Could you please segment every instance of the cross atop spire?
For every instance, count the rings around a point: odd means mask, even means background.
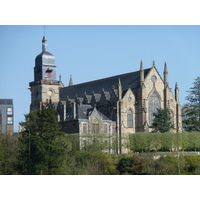
[[[45,32],[46,28],[44,24],[43,29],[44,27],[44,35],[45,37]]]

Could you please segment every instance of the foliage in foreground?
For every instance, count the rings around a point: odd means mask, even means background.
[[[200,156],[196,155],[185,155],[187,156],[180,155],[178,158],[177,155],[168,155],[166,156],[161,156],[159,159],[155,160],[150,158],[146,158],[145,160],[146,164],[146,167],[142,170],[143,174],[150,175],[200,175]]]
[[[29,114],[25,116],[25,122],[20,123],[24,127],[24,131],[19,139],[19,163],[18,168],[21,174],[60,174],[59,167],[62,163],[63,155],[65,147],[61,139],[63,135],[60,131],[60,126],[56,119],[55,110],[48,104],[41,110],[32,110]]]
[[[155,160],[151,157],[147,158],[143,158],[137,154],[123,155],[116,155],[104,153],[102,151],[105,147],[102,146],[103,143],[95,142],[80,150],[79,147],[79,135],[75,134],[67,135],[60,132],[60,126],[56,119],[55,111],[49,104],[42,111],[34,110],[24,117],[26,117],[26,121],[20,124],[25,128],[20,137],[0,134],[0,174],[30,174],[34,175],[39,174],[46,174],[77,175],[118,175],[161,174],[200,174],[200,157],[196,156],[185,156],[169,155]],[[182,150],[196,150],[200,149],[200,132],[195,132],[191,133],[138,133],[130,135],[130,148],[134,151],[159,151],[176,150],[182,148]]]
[[[11,135],[5,134],[0,133],[0,174],[8,175],[11,174],[16,174],[18,173],[16,168],[16,164],[18,160],[17,158],[18,154],[18,139],[15,135]]]
[[[181,174],[200,174],[200,156],[190,155],[186,156],[180,155],[178,158],[176,152],[172,153],[172,155],[163,156],[156,160],[154,160],[151,154],[156,155],[156,151],[155,153],[148,154],[148,157],[142,157],[136,154],[122,155],[118,155],[103,153],[99,146],[95,144],[90,145],[83,149],[79,150],[76,145],[72,146],[72,143],[75,144],[78,138],[77,135],[66,135],[62,138],[62,142],[65,146],[65,148],[62,156],[62,160],[57,167],[54,167],[54,172],[51,171],[51,174],[55,174],[68,175],[141,175],[168,175],[172,174],[176,175]],[[24,172],[15,167],[17,167],[19,150],[18,149],[18,141],[15,137],[1,134],[0,147],[1,151],[0,158],[0,174],[24,174],[27,170]]]
[[[151,151],[173,151],[178,149],[188,151],[195,151],[199,149],[200,149],[200,132],[185,132],[181,133],[139,133],[131,134],[130,137],[130,149],[136,152]]]

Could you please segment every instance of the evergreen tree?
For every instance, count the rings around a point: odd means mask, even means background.
[[[157,108],[157,113],[155,113],[153,114],[155,118],[154,118],[151,128],[155,129],[152,131],[154,132],[160,132],[162,133],[167,132],[174,128],[174,125],[172,124],[170,115],[168,110],[164,109],[160,109],[162,108],[158,109]]]
[[[6,133],[7,134],[4,134],[0,133],[0,174],[3,175],[12,175],[17,174],[16,167],[18,151],[18,141],[17,134],[10,135]]]
[[[198,77],[193,84],[193,88],[192,86],[189,91],[188,90],[189,94],[185,99],[189,101],[189,103],[185,104],[182,109],[183,125],[184,130],[187,131],[200,131],[200,77]]]
[[[61,139],[63,134],[60,130],[60,126],[56,119],[56,114],[54,109],[50,104],[46,104],[41,111],[39,110],[32,110],[29,114],[25,115],[25,122],[19,123],[24,127],[24,131],[19,139],[19,168],[22,174],[59,174],[60,172],[59,170],[63,160],[64,149],[64,145]]]

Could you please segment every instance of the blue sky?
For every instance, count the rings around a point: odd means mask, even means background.
[[[47,25],[45,30],[48,43],[48,51],[54,55],[56,59],[57,73],[57,80],[61,73],[63,84],[67,87],[71,73],[75,84],[139,70],[140,62],[142,59],[144,68],[148,68],[152,66],[152,61],[155,60],[155,65],[162,77],[163,76],[164,62],[168,63],[167,64],[169,75],[169,84],[174,92],[175,82],[178,82],[180,93],[180,104],[186,103],[185,97],[195,78],[200,75],[200,26],[138,26],[132,25],[128,26],[124,25],[120,26],[87,26]],[[18,123],[24,120],[24,114],[29,113],[30,99],[29,82],[33,81],[33,69],[35,62],[35,57],[42,51],[42,38],[44,34],[44,30],[42,25],[18,26],[8,26],[0,25],[0,57],[1,62],[0,85],[0,98],[9,98],[14,99],[15,119],[14,126],[16,132],[18,129]]]

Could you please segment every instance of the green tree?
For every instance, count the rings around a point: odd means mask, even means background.
[[[135,154],[134,153],[131,157],[127,156],[121,159],[120,160],[118,164],[117,165],[117,171],[118,169],[121,175],[126,174],[138,175],[142,173],[142,169],[144,168],[145,164],[142,158],[142,157],[139,156]]]
[[[197,78],[196,78],[193,84],[193,88],[192,86],[189,91],[188,90],[189,94],[186,98],[189,102],[190,103],[185,104],[182,109],[183,127],[185,131],[200,131],[200,77],[199,77]]]
[[[62,138],[63,134],[60,130],[60,126],[56,119],[56,114],[54,108],[50,104],[46,104],[41,111],[39,110],[32,110],[29,114],[25,115],[25,122],[19,123],[24,127],[24,131],[19,139],[19,169],[22,174],[60,174],[60,167],[62,164],[64,152],[65,148],[64,143]]]
[[[173,146],[174,148],[174,145],[175,141],[174,143],[175,138],[174,140],[175,136],[174,133],[162,133],[160,138],[161,146],[161,150],[163,151],[167,151],[172,150]]]
[[[0,174],[5,175],[12,175],[17,174],[16,165],[17,161],[18,149],[18,141],[17,134],[10,135],[8,134],[0,134]]]
[[[157,112],[153,114],[155,118],[154,117],[153,123],[151,127],[152,128],[154,129],[153,132],[162,132],[160,133],[169,132],[172,128],[173,130],[174,126],[171,121],[170,115],[168,111],[169,110],[163,109],[159,108],[161,109],[157,109]]]
[[[148,145],[146,133],[134,133],[136,134],[131,134],[130,137],[130,147],[132,151],[133,149],[136,153],[136,151],[141,152],[143,152],[143,150],[147,150],[148,147],[149,149],[149,145]]]
[[[199,175],[200,173],[200,157],[197,155],[186,155],[185,158],[185,164],[184,166],[186,174],[197,175]]]

